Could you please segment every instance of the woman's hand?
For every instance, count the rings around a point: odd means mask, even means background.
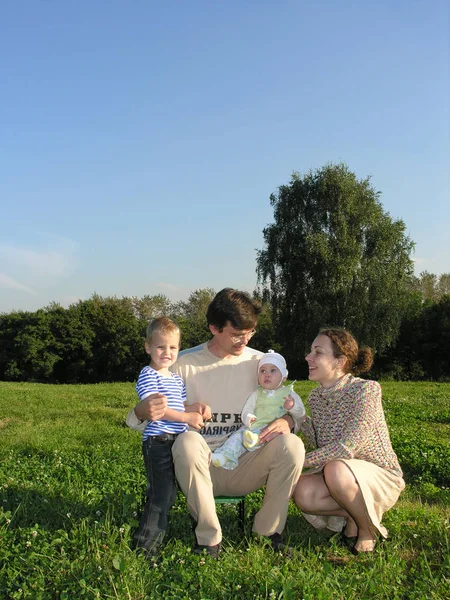
[[[259,439],[260,443],[266,443],[270,441],[279,435],[289,434],[291,432],[291,428],[290,421],[292,421],[292,417],[288,416],[277,419],[264,428],[259,435]]]

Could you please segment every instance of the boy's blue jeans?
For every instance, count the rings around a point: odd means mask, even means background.
[[[177,492],[172,455],[172,446],[177,436],[173,434],[162,434],[157,436],[151,436],[143,442],[143,457],[147,475],[147,500],[141,517],[139,526],[133,537],[133,545],[137,548],[141,548],[151,552],[156,550],[162,543],[167,528],[168,514],[175,500]]]

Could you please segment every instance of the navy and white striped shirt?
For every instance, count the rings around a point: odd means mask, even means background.
[[[186,400],[186,390],[184,382],[180,376],[172,373],[170,377],[162,376],[151,367],[147,366],[140,372],[136,386],[136,390],[141,401],[153,393],[160,393],[166,395],[168,402],[168,407],[181,412],[185,411],[184,403]],[[187,431],[188,425],[184,423],[162,420],[156,421],[149,421],[143,433],[143,442],[149,437],[166,433],[178,434]]]

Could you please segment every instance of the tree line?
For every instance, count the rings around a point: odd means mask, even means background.
[[[207,332],[206,323],[200,323],[197,313],[206,309],[213,291],[205,289],[192,293],[189,302],[174,304],[164,295],[148,296],[141,298],[128,298],[104,297],[94,294],[90,299],[76,303],[66,309],[56,304],[31,312],[15,312],[0,315],[0,379],[11,381],[31,381],[69,383],[90,383],[134,380],[138,372],[149,360],[144,350],[144,337],[149,320],[164,314],[174,317],[183,329],[183,345],[196,344],[204,340]]]
[[[164,315],[171,317],[179,324],[181,331],[181,348],[188,348],[208,340],[211,336],[206,321],[206,309],[216,293],[213,289],[207,288],[192,292],[187,301],[173,303],[164,295],[146,296],[142,298],[130,297],[102,297],[96,293],[89,299],[64,308],[54,303],[34,312],[18,311],[0,314],[0,381],[30,381],[54,383],[91,383],[135,380],[139,370],[150,361],[144,349],[144,341],[148,323],[154,318]],[[264,307],[256,340],[261,348],[268,348],[273,343],[270,316],[266,307]]]
[[[308,376],[304,356],[320,327],[328,325],[348,327],[362,344],[371,346],[376,354],[375,366],[369,376],[378,378],[450,380],[450,274],[436,275],[425,271],[415,278],[411,255],[415,243],[407,236],[404,221],[393,219],[383,208],[380,197],[368,178],[361,180],[344,164],[329,165],[302,175],[294,172],[289,183],[281,186],[270,198],[275,220],[263,230],[264,246],[257,254],[258,285],[253,295],[262,302],[263,310],[252,346],[263,351],[273,348],[283,353],[288,361],[290,377],[299,379]],[[207,341],[210,336],[205,317],[207,307],[216,292],[207,288],[194,291],[185,302],[172,303],[165,295],[125,298],[93,296],[66,309],[54,304],[34,312],[15,312],[0,315],[0,380],[81,383],[134,380],[142,366],[148,362],[143,343],[148,321],[164,314],[177,321],[182,331],[182,349]]]
[[[93,296],[88,300],[80,301],[66,309],[54,304],[33,312],[15,312],[0,315],[0,381],[29,381],[52,383],[89,383],[123,381],[134,381],[139,371],[149,361],[143,345],[147,324],[151,319],[164,314],[176,320],[182,331],[182,348],[188,348],[208,340],[210,336],[205,317],[206,308],[216,292],[211,289],[201,289],[193,292],[186,302],[173,303],[164,295],[148,296],[141,299]],[[450,380],[450,295],[442,295],[434,300],[412,289],[410,301],[410,312],[401,324],[396,343],[378,354],[370,376],[403,380]],[[251,346],[264,352],[273,348],[285,354],[288,361],[290,377],[299,379],[308,377],[303,358],[307,350],[306,344],[298,356],[289,355],[289,344],[276,337],[270,304],[264,303],[257,333],[252,340]]]

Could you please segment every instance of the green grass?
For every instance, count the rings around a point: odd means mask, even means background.
[[[145,599],[150,598],[197,599],[237,598],[248,599],[412,599],[441,600],[450,598],[450,427],[449,408],[450,384],[383,382],[384,403],[394,445],[404,469],[408,487],[398,503],[383,519],[390,532],[390,541],[379,545],[372,556],[353,557],[333,539],[312,530],[291,505],[285,534],[299,553],[293,560],[277,555],[250,534],[251,516],[261,504],[262,492],[253,493],[247,500],[247,536],[241,536],[235,507],[218,506],[224,533],[224,550],[218,562],[191,553],[194,538],[184,499],[180,494],[172,511],[167,545],[158,560],[150,563],[130,550],[129,545],[141,506],[146,485],[138,434],[124,427],[125,414],[135,402],[133,384],[108,384],[83,386],[0,383],[0,598],[66,599],[83,598]],[[295,388],[305,399],[314,384],[299,381]]]

